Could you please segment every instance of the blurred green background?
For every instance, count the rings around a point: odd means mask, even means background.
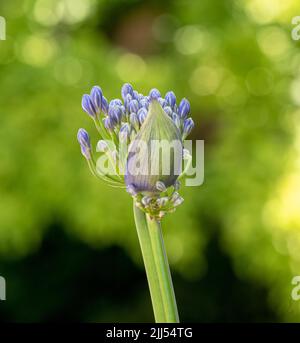
[[[300,321],[300,303],[291,299],[292,277],[300,274],[300,42],[291,40],[292,18],[300,15],[299,0],[178,0],[174,1],[102,0],[14,0],[0,2],[0,13],[6,20],[7,39],[0,43],[0,273],[7,280],[7,301],[0,301],[0,321],[27,321],[141,322],[153,320],[151,305],[132,215],[131,199],[125,191],[110,188],[92,177],[80,152],[76,137],[77,129],[84,126],[90,133],[94,144],[98,136],[91,122],[81,108],[81,96],[98,83],[108,98],[119,97],[121,85],[128,81],[143,94],[155,87],[164,93],[172,88],[178,98],[187,97],[191,102],[192,116],[196,123],[191,139],[205,139],[205,183],[200,187],[189,187],[181,189],[186,202],[174,213],[165,218],[163,227],[181,319],[190,322],[273,321]]]

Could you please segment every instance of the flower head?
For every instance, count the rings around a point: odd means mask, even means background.
[[[178,179],[182,171],[181,164],[184,158],[183,142],[194,126],[193,120],[188,117],[190,112],[190,104],[186,98],[182,99],[177,107],[174,91],[167,92],[164,98],[155,87],[145,96],[133,89],[131,84],[125,83],[121,90],[121,99],[107,100],[99,86],[94,86],[89,94],[83,95],[82,106],[86,113],[93,118],[101,138],[97,145],[97,152],[107,157],[114,173],[113,175],[103,171],[94,165],[91,156],[91,146],[88,133],[83,129],[79,130],[77,136],[82,152],[94,174],[114,186],[125,187],[134,198],[138,206],[155,217],[160,218],[166,213],[173,211],[183,200],[178,193],[179,183]],[[168,162],[165,170],[163,163]]]

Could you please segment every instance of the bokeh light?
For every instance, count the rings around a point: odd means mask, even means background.
[[[116,66],[116,70],[121,80],[125,82],[126,80],[130,79],[135,81],[139,81],[144,75],[146,70],[146,64],[143,59],[139,56],[131,53],[127,53],[122,55],[121,55],[118,61]]]

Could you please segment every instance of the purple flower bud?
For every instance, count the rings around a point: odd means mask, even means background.
[[[132,94],[133,99],[137,100],[138,102],[139,98],[139,93],[137,91],[133,91],[133,96]]]
[[[179,116],[174,112],[173,111],[172,117],[173,121],[177,127],[178,128],[180,128],[181,123],[180,120]]]
[[[174,93],[175,92],[170,91],[168,93],[167,91],[165,98],[171,108],[173,108],[176,103],[176,97]]]
[[[139,127],[139,123],[138,118],[136,113],[131,113],[130,116],[130,122],[133,127],[134,127],[137,131]]]
[[[132,95],[133,93],[133,87],[130,85],[132,84],[126,83],[122,86],[121,93],[122,97],[125,101],[125,99],[128,94]]]
[[[160,97],[159,99],[158,97],[158,100],[161,106],[163,107],[168,105],[168,104],[165,99],[164,99]]]
[[[114,127],[114,125],[111,120],[110,117],[107,117],[103,119],[104,125],[107,130],[112,131],[113,131]]]
[[[159,99],[157,98],[161,97],[161,95],[159,91],[157,89],[153,88],[150,92],[149,95],[150,99]]]
[[[183,133],[184,137],[187,137],[190,133],[192,130],[194,126],[194,120],[193,122],[192,118],[187,118],[189,119],[184,120],[183,129]]]
[[[129,105],[132,100],[132,96],[129,94],[127,94],[124,100],[124,105],[127,111],[128,110],[129,112]]]
[[[91,159],[91,150],[90,139],[88,134],[86,130],[82,128],[78,129],[77,138],[81,148],[81,152],[86,159]]]
[[[137,113],[137,112],[139,109],[139,104],[137,100],[132,100],[129,105],[129,111],[132,112]]]
[[[119,106],[112,106],[114,107],[109,107],[108,114],[110,119],[114,126],[120,123],[122,118],[122,112]]]
[[[170,116],[172,116],[173,112],[171,107],[167,106],[165,108],[164,106],[164,111]]]
[[[142,98],[139,102],[141,107],[143,107],[147,109],[148,111],[149,105],[149,100],[148,102],[147,98],[143,97],[145,98]]]
[[[126,113],[126,109],[125,109],[124,105],[118,107],[120,108],[122,115],[122,117],[124,117]]]
[[[108,113],[108,109],[109,107],[107,99],[106,99],[104,95],[102,98],[102,111],[106,114]]]
[[[130,133],[130,127],[128,123],[123,123],[120,129],[119,135],[121,140],[126,141],[129,139]]]
[[[114,99],[110,101],[109,106],[109,107],[114,106],[116,105],[121,106],[123,105],[122,101],[119,99]]]
[[[189,115],[190,109],[190,104],[188,100],[184,98],[183,98],[180,103],[178,110],[178,113],[180,117],[184,119],[187,118],[188,113]]]
[[[142,125],[142,124],[146,118],[147,114],[147,110],[145,108],[141,108],[138,112],[137,114],[140,125]]]
[[[102,98],[103,94],[101,88],[98,86],[94,86],[91,91],[91,93],[90,97],[98,113],[100,113],[101,109],[102,102]]]
[[[95,118],[97,114],[97,112],[93,103],[89,95],[85,94],[82,98],[82,107],[86,113],[90,115],[91,117]]]

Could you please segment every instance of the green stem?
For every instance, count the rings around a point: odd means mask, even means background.
[[[149,215],[146,215],[147,219],[150,237],[152,245],[152,249],[158,273],[159,282],[166,315],[166,322],[177,323],[179,322],[178,312],[175,295],[171,275],[169,265],[165,248],[160,222],[154,219],[151,219]]]
[[[178,323],[179,319],[174,291],[167,257],[165,250],[160,223],[154,219],[152,219],[141,210],[134,204],[134,214],[137,231],[142,253],[148,281],[152,303],[156,323]]]
[[[103,123],[100,118],[95,118],[94,121],[96,128],[98,131],[102,139],[108,140],[110,139],[110,135],[109,134],[105,128]]]

